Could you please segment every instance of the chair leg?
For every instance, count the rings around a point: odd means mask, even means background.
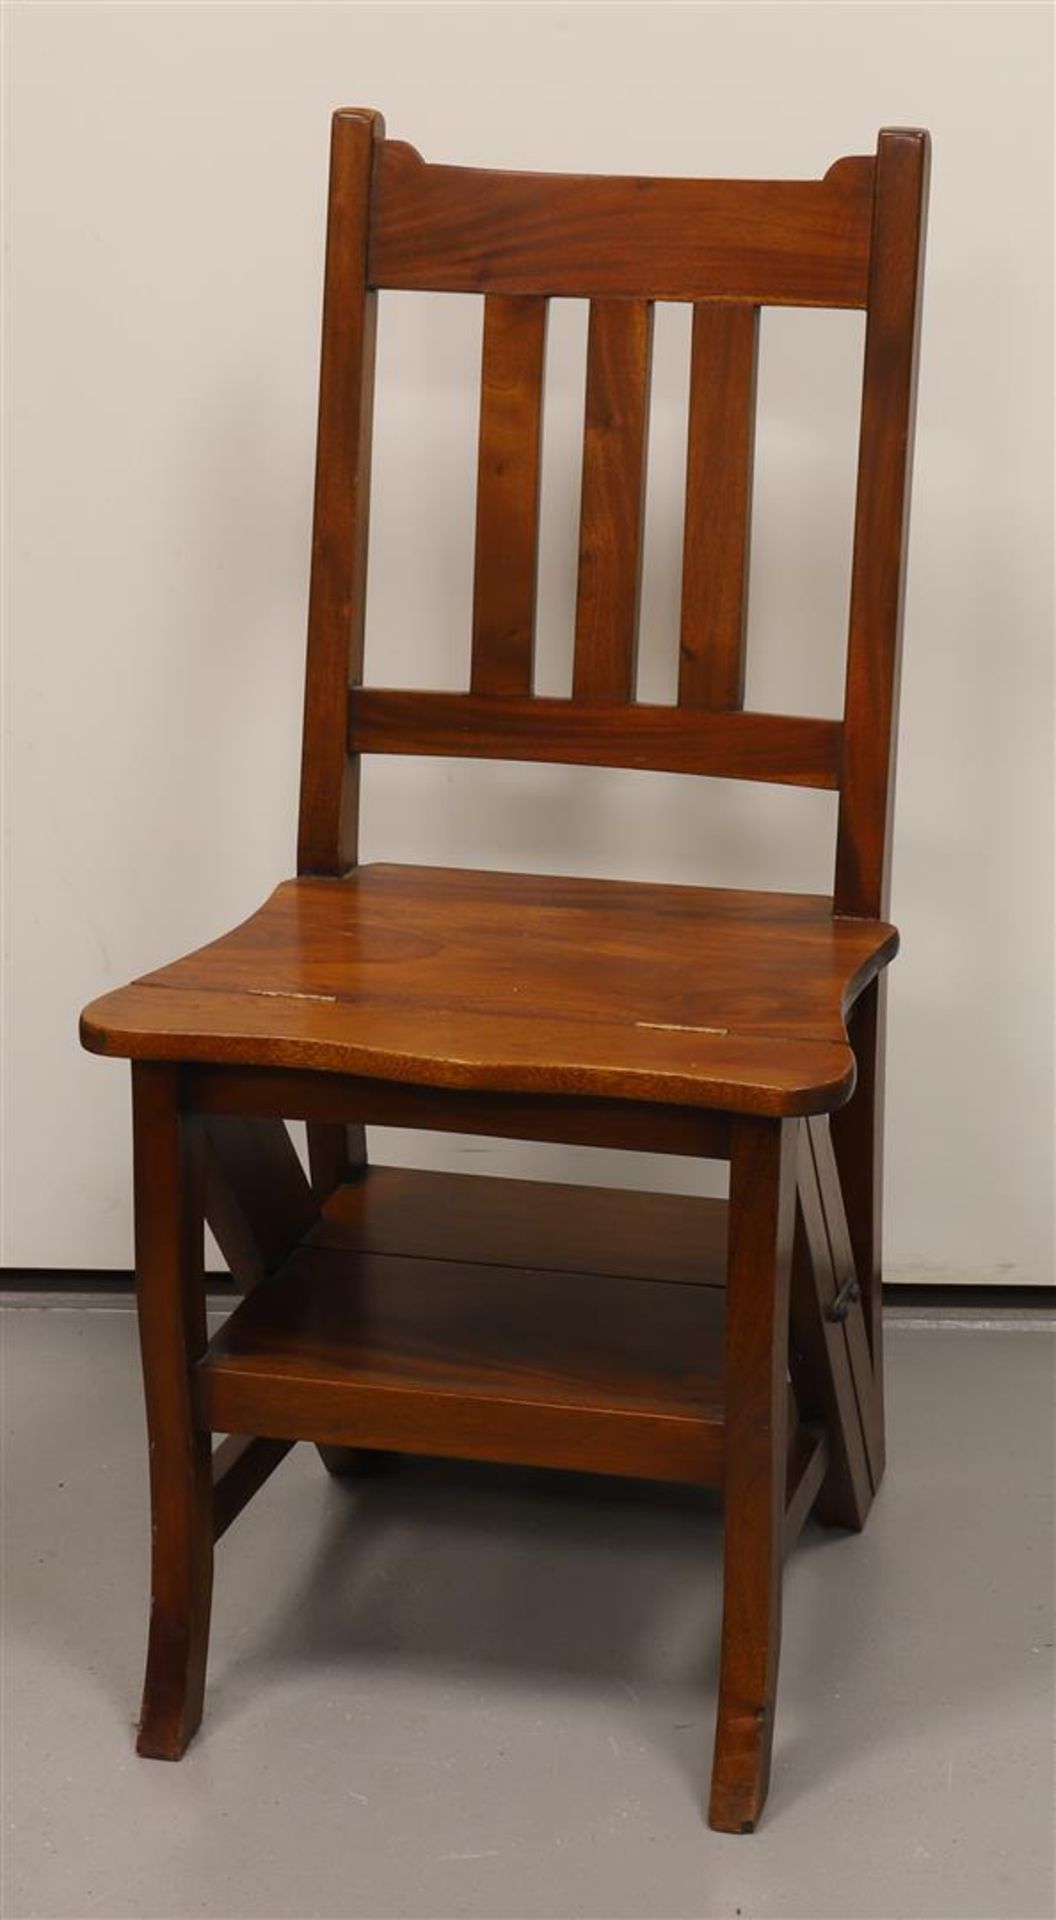
[[[790,1272],[795,1206],[795,1148],[798,1123],[739,1118],[732,1124],[725,1350],[726,1465],[724,1478],[725,1544],[724,1604],[718,1715],[709,1814],[710,1826],[724,1832],[752,1832],[765,1801],[769,1779],[780,1640],[788,1410],[787,1359]]]
[[[857,1083],[850,1103],[832,1115],[831,1134],[856,1269],[861,1285],[863,1311],[872,1359],[874,1436],[879,1478],[883,1475],[885,1450],[882,1326],[882,1214],[884,1067],[887,973],[882,973],[860,996],[848,1021],[848,1034],[857,1062]]]
[[[133,1072],[135,1228],[138,1317],[149,1437],[152,1520],[151,1614],[144,1694],[137,1748],[142,1756],[174,1760],[180,1758],[201,1720],[209,1633],[214,1539],[210,1438],[194,1421],[191,1372],[206,1343],[204,1286],[202,1145],[200,1125],[180,1112],[178,1068],[135,1063]]]
[[[360,1124],[340,1124],[321,1122],[308,1122],[307,1136],[311,1184],[319,1205],[323,1205],[338,1186],[343,1185],[365,1169],[367,1157],[365,1128]]]
[[[367,1166],[365,1129],[361,1124],[343,1125],[323,1123],[309,1123],[307,1132],[312,1188],[321,1206],[337,1187],[352,1179]],[[374,1466],[373,1456],[365,1449],[320,1443],[317,1450],[326,1470],[335,1478],[358,1478]]]

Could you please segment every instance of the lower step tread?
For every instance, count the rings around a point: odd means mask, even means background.
[[[214,1339],[198,1370],[199,1416],[214,1429],[715,1483],[721,1475],[723,1292],[715,1284],[685,1285],[691,1214],[683,1219],[677,1263],[685,1278],[656,1280],[527,1263],[521,1248],[552,1258],[563,1239],[553,1209],[564,1209],[569,1258],[584,1264],[589,1255],[583,1220],[575,1221],[575,1188],[557,1195],[528,1182],[418,1175],[379,1181],[374,1174],[332,1202],[316,1236],[240,1305]],[[638,1268],[668,1196],[616,1194],[623,1213],[622,1264]],[[693,1210],[714,1255],[720,1202],[675,1202]],[[397,1239],[406,1247],[440,1243],[446,1257],[376,1249]],[[428,1207],[413,1208],[414,1182],[433,1179]],[[646,1202],[653,1221],[635,1224],[633,1200]],[[670,1243],[659,1242],[657,1263],[671,1273]],[[519,1190],[471,1197],[465,1187]],[[471,1244],[482,1245],[489,1259],[468,1258]],[[590,1192],[589,1211],[608,1197]]]

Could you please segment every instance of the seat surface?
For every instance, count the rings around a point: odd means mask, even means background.
[[[82,1037],[89,1050],[123,1057],[335,1072],[431,1086],[606,1096],[774,1115],[829,1111],[849,1097],[855,1074],[844,1019],[855,997],[897,950],[897,933],[884,922],[834,917],[827,897],[370,864],[339,880],[307,878],[282,883],[258,912],[223,938],[92,1003],[82,1018]]]

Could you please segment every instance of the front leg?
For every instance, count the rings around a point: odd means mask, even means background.
[[[200,1123],[180,1111],[179,1068],[149,1063],[133,1064],[135,1228],[137,1304],[149,1440],[152,1525],[152,1581],[148,1653],[138,1745],[140,1755],[175,1760],[182,1755],[201,1719],[210,1621],[214,1533],[210,1436],[195,1423],[191,1374],[206,1345],[203,1256],[203,1143]]]
[[[752,1832],[764,1804],[769,1780],[780,1641],[788,1411],[787,1365],[790,1271],[795,1209],[795,1148],[799,1122],[737,1117],[732,1124],[725,1345],[724,1598],[719,1703],[708,1823],[718,1831]]]

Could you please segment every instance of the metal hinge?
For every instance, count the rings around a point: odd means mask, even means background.
[[[850,1313],[851,1307],[859,1302],[861,1297],[860,1286],[856,1277],[852,1276],[843,1285],[836,1294],[826,1310],[826,1317],[831,1322],[841,1322],[846,1320]]]

